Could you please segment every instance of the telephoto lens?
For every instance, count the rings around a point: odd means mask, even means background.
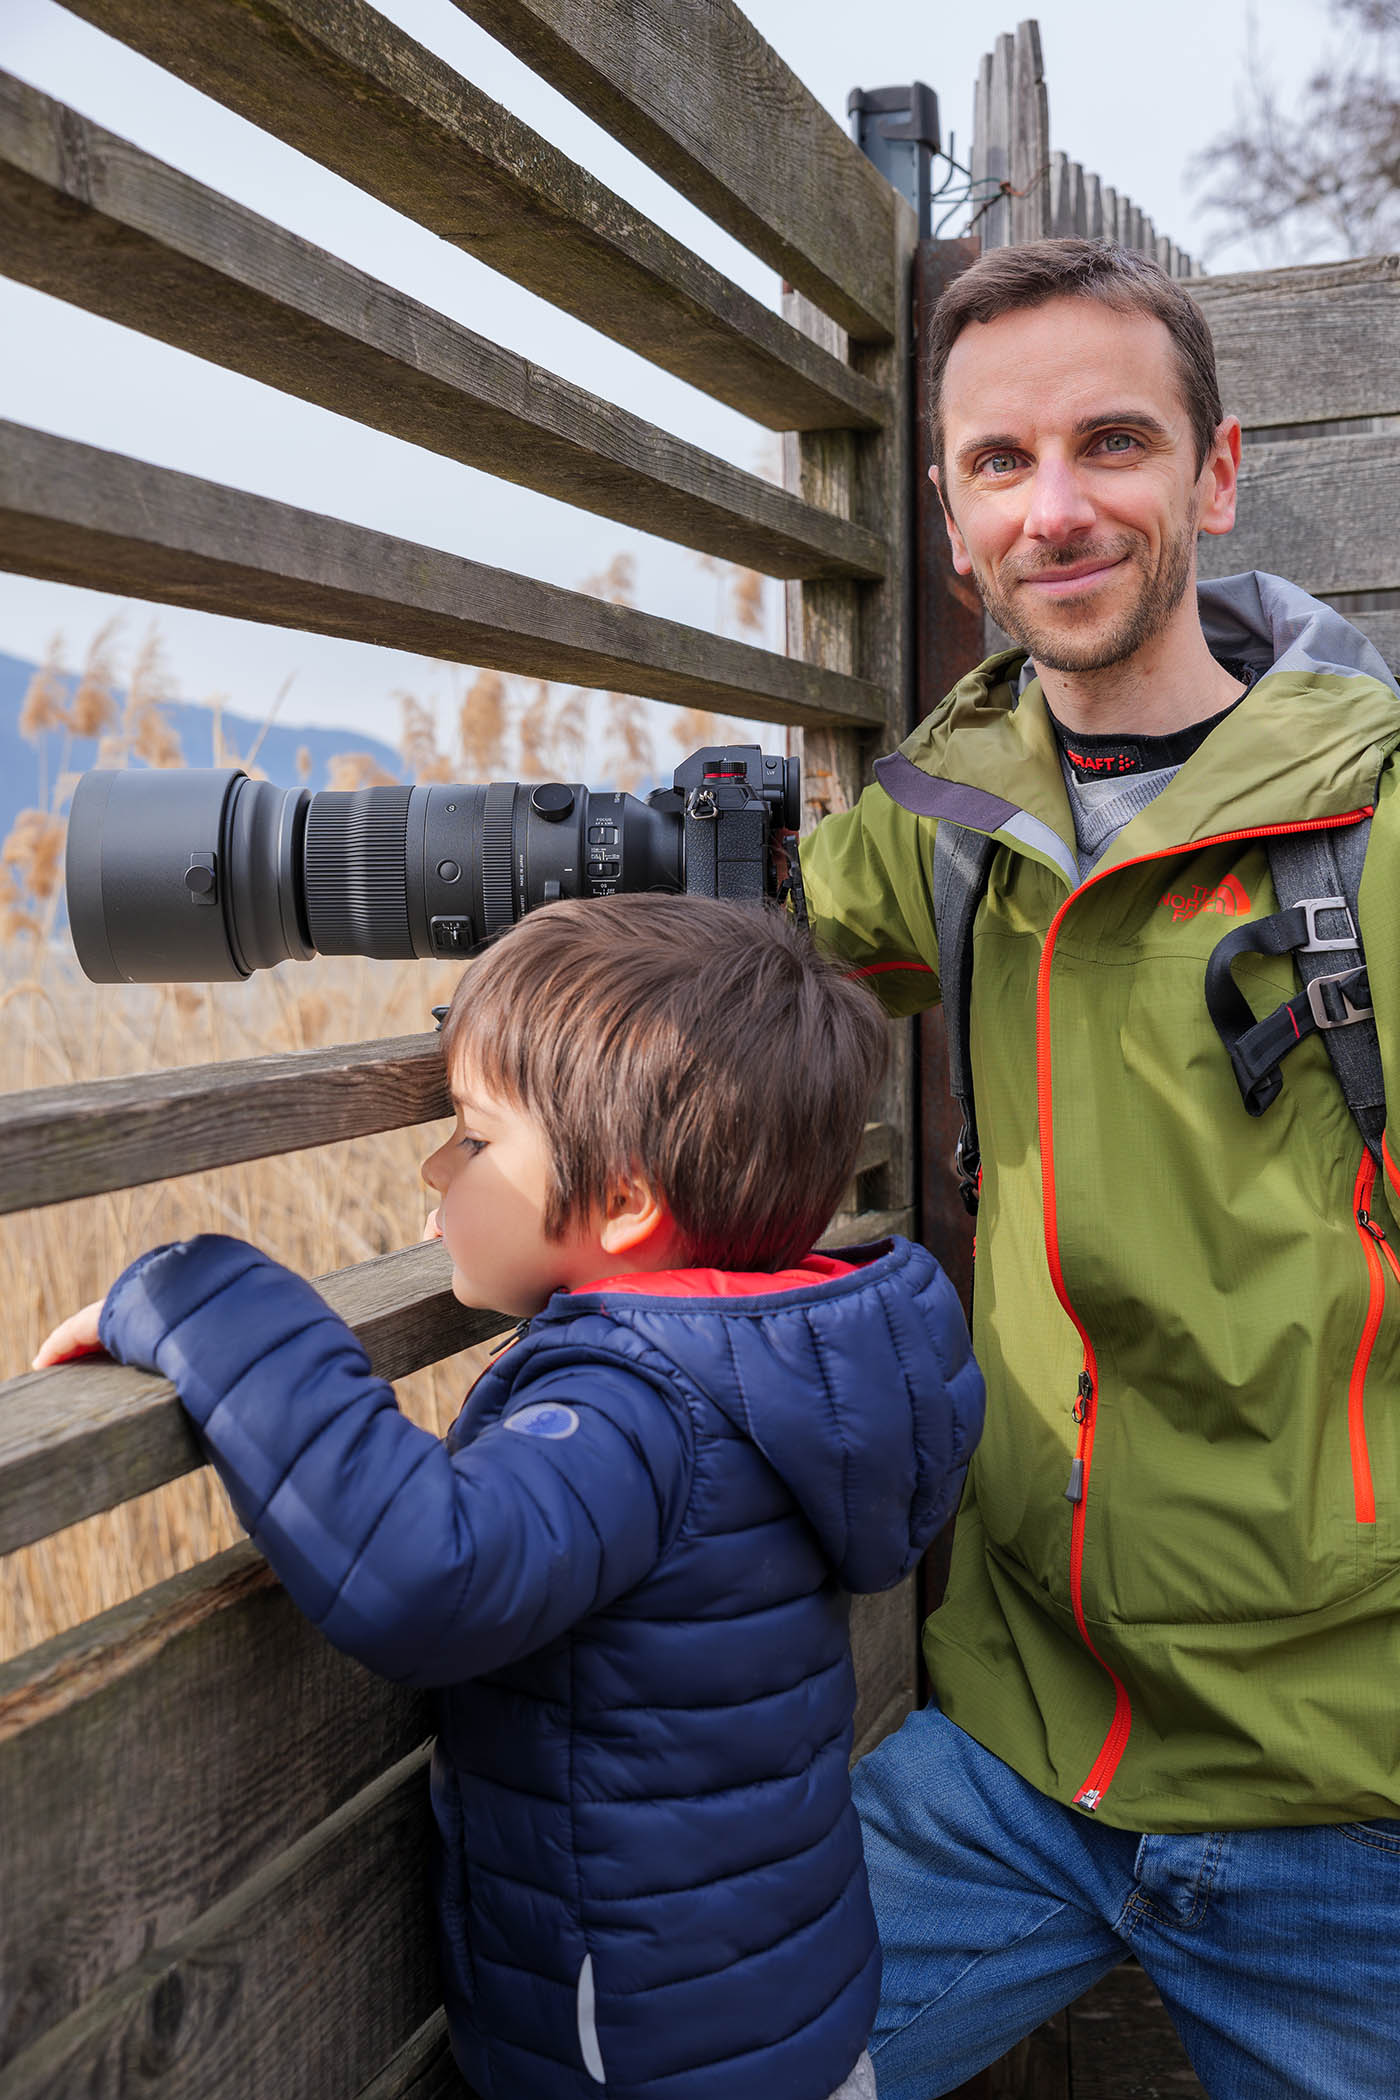
[[[469,956],[526,911],[553,898],[610,894],[619,889],[684,889],[685,836],[678,796],[666,789],[646,803],[626,794],[563,783],[371,787],[348,793],[282,789],[234,770],[95,771],[80,778],[70,809],[66,872],[70,928],[81,968],[96,983],[220,981],[318,953],[390,958]]]

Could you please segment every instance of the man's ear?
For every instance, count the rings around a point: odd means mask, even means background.
[[[972,570],[972,564],[962,537],[953,517],[941,484],[940,470],[936,464],[929,467],[929,478],[935,488],[943,514],[950,545],[954,567],[957,573],[968,576]]]
[[[637,1253],[660,1232],[670,1229],[670,1215],[661,1197],[640,1174],[634,1172],[618,1183],[610,1196],[606,1214],[599,1227],[599,1241],[604,1250],[613,1255]]]
[[[1200,506],[1198,530],[1213,535],[1227,534],[1235,523],[1238,476],[1241,454],[1241,428],[1238,418],[1229,415],[1220,422],[1200,479]]]

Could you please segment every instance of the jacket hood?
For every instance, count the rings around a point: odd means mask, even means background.
[[[1348,677],[1359,675],[1375,679],[1400,696],[1400,689],[1377,648],[1337,612],[1287,580],[1264,572],[1247,572],[1198,584],[1198,603],[1203,631],[1213,655],[1242,660],[1258,672],[1329,674]]]
[[[589,1290],[555,1298],[532,1325],[530,1340],[545,1339],[553,1320],[605,1313],[623,1350],[652,1365],[660,1354],[760,1450],[801,1507],[842,1585],[857,1592],[882,1589],[901,1579],[956,1508],[967,1462],[981,1429],[983,1393],[960,1305],[946,1276],[925,1249],[898,1238],[869,1249],[845,1250],[852,1273],[757,1296],[672,1296]]]

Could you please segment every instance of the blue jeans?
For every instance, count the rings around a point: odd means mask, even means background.
[[[870,2045],[881,2100],[931,2100],[973,2076],[1133,1951],[1161,1994],[1210,2100],[1393,2100],[1400,2091],[1400,1820],[1161,1836],[1115,1829],[1042,1795],[930,1705],[857,1765],[853,1780],[885,1962],[881,2003]]]

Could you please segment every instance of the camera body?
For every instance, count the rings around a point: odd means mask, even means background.
[[[800,816],[799,762],[737,745],[701,748],[676,767],[671,785],[645,798],[563,782],[370,787],[347,793],[278,788],[234,770],[91,772],[80,779],[71,805],[66,873],[70,927],[81,968],[95,982],[220,981],[318,953],[393,958],[470,956],[530,909],[560,897],[609,895],[621,890],[664,890],[759,903],[776,895]]]

